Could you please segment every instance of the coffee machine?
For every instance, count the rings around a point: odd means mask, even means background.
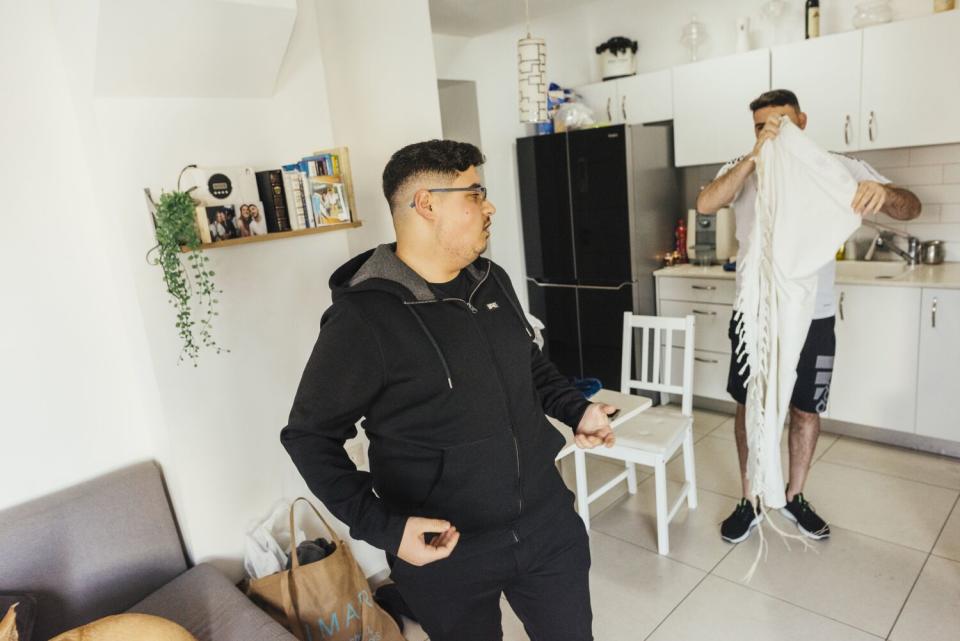
[[[687,252],[691,261],[700,264],[712,264],[725,262],[729,259],[735,259],[738,251],[738,244],[735,232],[735,219],[733,209],[729,207],[723,207],[714,214],[702,214],[693,209],[688,210],[687,229]]]

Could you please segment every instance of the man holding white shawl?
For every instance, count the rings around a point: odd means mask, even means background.
[[[733,351],[727,389],[736,402],[735,433],[743,485],[743,498],[721,526],[721,537],[732,544],[745,540],[764,517],[758,506],[777,507],[810,539],[828,538],[829,527],[804,498],[803,490],[820,431],[819,414],[826,410],[835,349],[834,320],[834,292],[835,262],[829,258],[830,246],[813,248],[796,243],[824,244],[817,234],[843,239],[859,225],[850,212],[863,215],[881,212],[900,220],[910,220],[920,214],[920,203],[912,192],[894,186],[865,162],[837,154],[825,154],[798,132],[791,131],[790,151],[800,158],[787,170],[782,149],[778,161],[765,142],[777,139],[783,127],[804,129],[808,120],[793,91],[777,90],[764,93],[750,104],[758,142],[749,154],[726,164],[698,196],[697,211],[710,214],[725,206],[734,206],[738,242],[737,303],[730,330]],[[779,436],[789,397],[789,479],[784,494],[780,472]],[[751,382],[753,397],[748,401],[749,363],[757,364],[760,356],[768,366],[760,377],[773,388],[792,384],[792,393],[779,390],[783,412],[776,396],[778,389],[757,391],[757,381]],[[758,202],[768,226],[765,242],[751,237],[758,214]],[[771,166],[780,161],[779,175],[758,177],[757,165],[766,161]],[[784,211],[800,202],[823,203],[821,211],[798,212]],[[813,319],[802,327],[790,326],[790,318]],[[809,186],[788,185],[783,181],[806,181]],[[765,302],[768,309],[749,318]],[[807,233],[796,233],[798,219]],[[777,359],[792,359],[786,368]],[[749,404],[751,429],[746,428]]]

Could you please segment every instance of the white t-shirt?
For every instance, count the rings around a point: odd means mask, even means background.
[[[755,204],[757,192],[756,171],[750,175],[730,205],[734,209],[735,217],[736,238],[739,244],[738,261],[739,265],[755,220]],[[818,281],[813,319],[826,318],[835,315],[834,288],[836,265],[835,261],[831,261],[818,272]],[[870,181],[886,184],[892,182],[863,161],[840,154],[833,154],[845,166],[857,182]],[[739,163],[743,156],[724,165],[715,178],[721,177]],[[741,286],[739,270],[736,275],[736,289],[738,297]]]

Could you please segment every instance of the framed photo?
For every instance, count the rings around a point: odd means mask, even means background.
[[[268,231],[263,205],[261,201],[243,203],[236,205],[237,213],[235,225],[240,237],[259,236],[267,235]]]
[[[240,233],[237,227],[237,215],[234,205],[222,205],[220,206],[208,206],[204,208],[206,215],[211,242],[216,242],[241,237]]]
[[[314,211],[318,225],[323,225],[350,222],[351,218],[343,183],[311,179],[311,197]]]

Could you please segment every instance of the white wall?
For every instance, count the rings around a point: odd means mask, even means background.
[[[470,143],[478,147],[482,147],[476,96],[476,84],[472,81],[456,81],[440,80],[438,86],[443,138],[447,140],[454,140]]]
[[[156,446],[153,434],[160,428],[159,400],[132,283],[118,260],[123,251],[112,223],[104,217],[101,202],[91,183],[96,169],[87,165],[82,135],[72,109],[68,78],[61,67],[46,2],[0,2],[0,85],[6,88],[0,112],[0,191],[5,196],[1,211],[4,233],[0,235],[0,272],[2,276],[2,310],[0,321],[0,433],[5,462],[0,467],[0,507],[6,507],[151,455]]]
[[[333,0],[318,0],[317,20],[326,67],[331,114],[337,144],[349,145],[353,167],[357,206],[364,220],[364,227],[351,235],[349,240],[351,253],[359,253],[378,244],[395,240],[389,209],[382,193],[381,182],[383,168],[393,153],[408,144],[441,137],[441,126],[429,13],[427,0],[365,0],[361,2],[340,2]]]
[[[5,451],[23,453],[0,468],[0,507],[13,504],[143,458],[160,460],[192,559],[214,562],[234,578],[240,577],[244,532],[280,498],[310,494],[278,441],[303,369],[317,335],[321,313],[330,303],[328,275],[355,251],[393,236],[378,185],[384,162],[400,143],[439,136],[440,127],[427,0],[390,15],[384,2],[384,20],[362,22],[360,13],[325,0],[298,0],[298,16],[272,98],[150,98],[99,96],[94,91],[99,3],[95,0],[48,0],[44,2],[0,2],[0,81],[15,89],[0,115],[0,176],[8,199],[3,211],[9,233],[3,235],[4,297],[14,312],[3,315],[0,413]],[[158,267],[148,265],[143,257],[155,241],[141,189],[175,189],[178,171],[188,163],[274,168],[321,147],[350,145],[360,218],[371,223],[361,229],[207,250],[221,294],[214,335],[230,354],[202,353],[199,368],[176,364],[180,345]],[[355,541],[352,548],[368,575],[385,568],[383,553]],[[348,82],[351,73],[373,74],[372,60],[387,61],[387,73],[363,82]],[[411,87],[424,89],[397,110],[389,101]],[[323,17],[337,16],[340,40],[326,37]],[[364,44],[359,66],[349,67],[353,42]],[[394,31],[419,37],[420,45],[406,49]]]

